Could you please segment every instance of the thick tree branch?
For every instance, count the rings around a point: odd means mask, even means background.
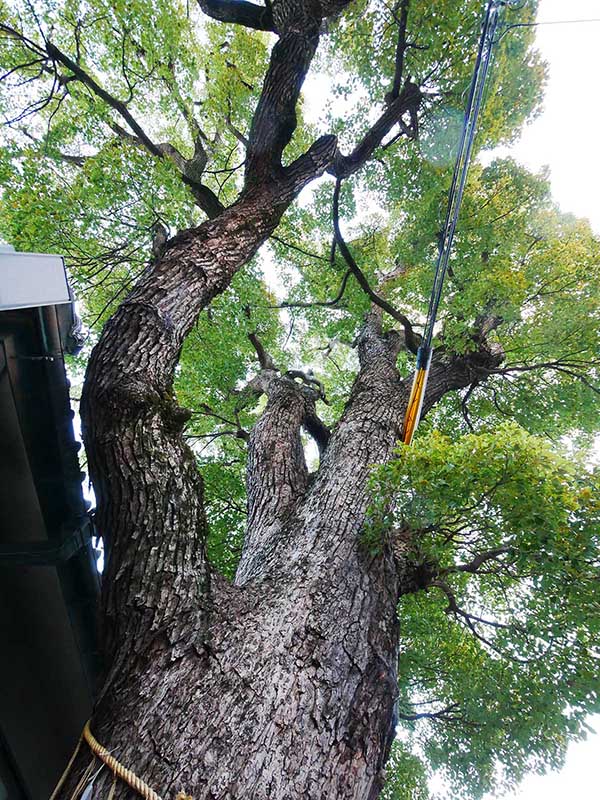
[[[300,434],[302,425],[317,442],[320,452],[324,451],[329,439],[329,431],[317,415],[315,405],[317,399],[324,399],[324,391],[321,383],[311,376],[297,370],[289,370],[282,376],[255,331],[247,335],[256,351],[262,371],[250,381],[242,395],[260,396],[263,392],[268,398],[267,406],[251,433],[249,440],[247,475],[248,518],[242,558],[237,573],[237,582],[243,583],[264,573],[269,567],[269,553],[276,544],[280,532],[306,491],[309,480]],[[246,308],[245,313],[250,318],[250,309]]]
[[[206,214],[209,219],[214,219],[222,213],[225,207],[214,193],[208,186],[191,181],[184,176],[184,181],[189,185],[197,204]]]
[[[495,301],[489,301],[483,311],[476,318],[474,326],[476,339],[482,341],[486,339],[491,333],[499,328],[504,321],[502,317],[494,311]]]
[[[325,171],[335,155],[337,148],[337,140],[335,136],[325,135],[316,140],[305,153],[300,156],[282,171],[282,176],[285,182],[296,191],[303,186]]]
[[[275,30],[273,17],[270,6],[261,6],[242,0],[198,0],[199,5],[203,12],[214,19],[223,22],[237,24],[257,30],[271,31]]]
[[[7,36],[20,42],[33,54],[39,57],[30,63],[19,65],[15,68],[8,71],[3,77],[5,78],[14,72],[14,71],[38,62],[42,63],[46,61],[47,53],[44,46],[40,45],[21,32],[4,23],[0,23],[0,31],[3,31]]]
[[[444,575],[459,572],[464,572],[472,574],[476,574],[480,570],[481,566],[489,561],[497,561],[500,556],[513,553],[515,548],[506,546],[484,551],[478,554],[469,562],[448,567],[440,571],[439,575]]]
[[[309,391],[308,393],[304,392],[306,403],[306,414],[303,420],[303,424],[308,433],[314,438],[321,452],[325,449],[330,435],[329,429],[320,419],[316,413],[314,406],[315,401],[319,399],[326,403],[325,391],[322,383],[311,374],[298,370],[287,370],[282,379],[300,380]],[[261,375],[251,381],[248,387],[254,388],[259,393],[269,393],[269,386],[274,374],[279,374],[280,370],[276,366],[274,360],[264,347],[256,332],[252,332],[247,335],[257,354],[261,370],[267,374],[266,384]],[[250,318],[250,309],[246,309],[246,313]]]
[[[401,0],[400,5],[400,18],[398,22],[398,37],[395,58],[395,70],[392,88],[386,99],[391,102],[398,98],[402,82],[404,63],[404,58],[406,50],[406,35],[409,4],[409,0]]]
[[[349,493],[354,497],[353,525],[346,535],[358,537],[373,499],[368,489],[371,465],[384,463],[393,456],[400,434],[402,422],[412,383],[412,377],[402,378],[396,366],[397,356],[403,344],[401,334],[394,330],[383,331],[380,314],[372,310],[357,338],[360,368],[345,410],[330,439],[314,484],[310,489],[302,512],[305,519],[317,518],[320,512],[320,492],[326,492],[329,503],[342,503]],[[460,356],[450,355],[439,349],[434,353],[423,408],[424,415],[433,408],[446,393],[469,386],[476,377],[486,380],[486,370],[501,363],[503,353],[482,343],[477,351]],[[429,583],[436,572],[413,562],[408,545],[394,550],[394,561],[402,592],[413,591]],[[325,548],[335,546],[324,531],[321,546]],[[303,543],[299,540],[294,542],[294,550],[301,551]],[[311,539],[303,545],[313,547]]]
[[[313,439],[317,445],[321,458],[329,442],[331,435],[331,430],[320,418],[316,413],[312,407],[308,407],[303,422],[304,428]]]
[[[349,0],[340,0],[320,4],[304,1],[293,3],[288,0],[275,0],[267,5],[273,15],[265,17],[261,9],[257,16],[257,6],[244,2],[225,2],[221,0],[200,0],[200,5],[206,12],[219,19],[262,28],[268,24],[268,29],[276,31],[280,37],[273,48],[267,72],[248,135],[245,184],[247,188],[265,179],[277,176],[281,171],[281,160],[284,149],[289,143],[296,128],[296,107],[302,86],[319,42],[319,32],[323,16],[336,14],[347,5]],[[239,140],[244,142],[245,137],[237,136]]]
[[[169,143],[153,143],[150,150],[142,138],[129,132],[115,121],[109,121],[107,124],[120,138],[139,148],[150,152],[154,155],[160,158],[167,158],[172,161],[182,174],[185,166],[185,160],[179,150]]]
[[[468,388],[461,401],[461,411],[465,422],[470,432],[474,432],[474,427],[472,423],[469,415],[468,406],[468,402],[470,398],[478,384],[475,380]]]
[[[307,1],[293,3],[288,0],[276,0],[272,3],[274,26],[280,37],[272,49],[270,61],[249,133],[246,168],[246,187],[268,177],[276,176],[281,170],[282,153],[290,141],[297,124],[296,107],[302,85],[318,45],[322,14],[321,5]]]
[[[190,189],[198,206],[212,219],[219,215],[225,208],[212,190],[193,175],[195,171],[193,167],[196,163],[194,159],[186,160],[178,150],[171,144],[167,142],[155,144],[155,156],[157,151],[159,156],[170,160],[176,167],[180,173],[183,181]],[[117,123],[113,121],[107,124],[119,137],[133,145],[142,149],[148,149],[139,137],[132,134]],[[201,161],[202,165],[199,171],[201,172],[206,161],[203,149]]]
[[[248,139],[246,171],[246,185],[251,184],[277,174],[281,169],[281,160],[284,149],[290,141],[297,124],[296,113],[296,106],[303,82],[318,45],[318,21],[315,20],[311,30],[307,33],[288,32],[273,47],[269,66],[260,97],[252,122]]]
[[[417,113],[423,97],[419,87],[414,83],[406,82],[398,97],[389,104],[374,124],[367,132],[351,153],[346,156],[338,152],[334,162],[328,171],[339,178],[345,178],[354,173],[368,161],[374,152],[381,144],[386,135],[391,131],[395,124],[400,123],[404,114],[409,113],[411,120],[411,128],[404,127],[403,132],[415,137]]]
[[[501,363],[504,357],[504,353],[500,347],[483,341],[479,343],[478,349],[463,355],[452,355],[445,352],[443,348],[438,348],[434,350],[427,387],[422,408],[422,419],[433,408],[446,393],[468,387],[475,382],[480,383],[484,382],[492,371]]]
[[[308,488],[309,478],[300,435],[301,428],[307,418],[313,421],[317,418],[315,410],[315,391],[285,376],[281,377],[273,370],[265,369],[251,382],[268,394],[268,401],[265,410],[251,432],[248,450],[247,481],[248,513],[247,528],[242,556],[236,575],[236,583],[241,584],[265,574],[274,566],[271,557],[276,548],[281,531]]]
[[[322,382],[315,378],[312,370],[304,371],[295,369],[291,369],[284,372],[284,377],[290,378],[296,381],[299,380],[314,393],[314,399],[322,400],[323,402],[327,403],[324,386]]]
[[[276,22],[273,7],[289,6],[289,0],[266,0],[265,5],[261,6],[242,0],[198,0],[200,7],[204,13],[216,20],[227,23],[238,24],[252,29],[277,32],[281,32],[281,27]],[[324,18],[335,16],[349,4],[350,0],[325,0],[319,4]]]
[[[271,356],[264,348],[260,340],[256,334],[256,332],[250,332],[248,336],[256,351],[260,365],[262,370],[275,370],[276,368]]]

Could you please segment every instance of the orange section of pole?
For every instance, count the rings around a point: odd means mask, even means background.
[[[415,374],[408,404],[405,415],[402,431],[402,441],[406,444],[410,444],[418,423],[418,418],[423,395],[426,371],[420,368]]]
[[[417,366],[406,411],[402,430],[401,441],[408,445],[410,444],[419,422],[431,362],[432,350],[428,348],[419,348],[417,359]]]

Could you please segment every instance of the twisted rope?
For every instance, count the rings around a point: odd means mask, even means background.
[[[90,721],[85,724],[83,731],[83,737],[94,754],[118,777],[127,784],[146,800],[163,800],[160,796],[140,778],[133,772],[128,769],[112,756],[110,752],[95,739],[90,729]]]
[[[146,800],[163,800],[157,793],[132,771],[128,769],[115,758],[111,754],[108,750],[95,739],[90,728],[90,720],[85,725],[81,736],[74,752],[50,799],[55,800],[72,767],[83,740],[86,742],[93,754],[99,758],[114,774],[115,778],[119,778],[133,789]],[[77,797],[78,793],[85,787],[85,782],[88,777],[89,767],[77,786],[73,797]],[[183,792],[179,792],[175,800],[192,800],[191,796],[187,795]],[[115,786],[114,781],[110,796],[113,797]]]

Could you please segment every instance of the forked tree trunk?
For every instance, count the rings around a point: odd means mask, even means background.
[[[373,556],[360,540],[369,504],[367,482],[372,464],[388,460],[397,441],[411,382],[399,376],[394,363],[403,340],[397,332],[382,333],[380,316],[371,313],[359,338],[360,369],[344,414],[326,443],[310,389],[265,368],[258,378],[269,402],[249,441],[248,484],[249,526],[236,580],[231,586],[211,572],[204,553],[205,530],[201,478],[181,432],[190,413],[176,405],[172,382],[183,341],[198,316],[266,240],[303,186],[328,169],[344,177],[360,167],[406,110],[418,107],[420,93],[409,83],[347,158],[338,154],[335,137],[324,137],[288,167],[281,167],[281,155],[295,128],[294,110],[303,79],[317,45],[322,18],[343,8],[349,0],[316,3],[275,0],[270,6],[278,36],[250,133],[245,187],[236,203],[199,227],[174,237],[161,260],[151,266],[106,326],[89,362],[81,408],[88,463],[98,502],[97,524],[107,546],[101,611],[106,678],[91,725],[95,737],[166,800],[182,792],[196,800],[294,800],[364,800],[377,797],[393,732],[398,634],[396,607],[399,596],[423,585],[419,567],[385,545]],[[500,357],[484,346],[463,359],[435,355],[425,402],[426,411],[446,393],[482,378]],[[321,440],[322,460],[316,476],[308,476],[300,439],[302,425]],[[92,756],[84,745],[59,798],[66,800]],[[107,771],[98,775],[90,798],[107,798],[113,781]],[[223,14],[256,13],[248,4],[205,4]],[[137,794],[118,781],[114,798],[134,798]]]
[[[398,630],[396,607],[399,596],[422,587],[421,569],[385,546],[373,556],[360,540],[369,503],[367,482],[372,464],[388,460],[396,443],[411,382],[400,378],[394,363],[403,340],[397,332],[382,333],[380,316],[371,313],[359,338],[360,370],[345,412],[326,445],[317,475],[309,479],[300,442],[300,426],[315,429],[315,397],[310,389],[267,369],[259,375],[269,403],[251,435],[248,473],[249,529],[234,586],[211,574],[204,558],[201,486],[195,463],[180,434],[184,415],[170,397],[172,371],[155,367],[171,346],[175,361],[180,343],[158,309],[166,294],[156,290],[156,276],[150,298],[141,300],[143,285],[110,322],[91,360],[83,402],[90,467],[98,494],[100,530],[110,533],[103,602],[108,677],[92,723],[94,736],[166,800],[182,792],[194,799],[376,798],[381,790],[384,765],[394,732]],[[466,359],[434,358],[425,411],[446,392],[470,384],[474,368],[495,363],[498,357],[484,349]],[[108,773],[97,778],[92,798],[105,798],[113,780]],[[75,769],[81,771],[92,757],[84,747]],[[115,797],[137,796],[119,782]],[[171,252],[171,272],[181,264]]]

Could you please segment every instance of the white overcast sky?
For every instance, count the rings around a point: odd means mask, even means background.
[[[553,195],[563,210],[588,218],[596,232],[600,234],[600,94],[598,88],[600,77],[600,22],[564,24],[542,24],[536,28],[536,44],[549,66],[549,80],[545,94],[543,114],[525,128],[520,141],[508,151],[523,164],[534,170],[546,165],[550,168]],[[537,22],[546,22],[600,18],[600,0],[540,0]]]
[[[600,95],[598,88],[600,77],[600,21],[578,24],[538,25],[536,32],[536,44],[549,66],[549,81],[545,94],[543,113],[525,129],[519,142],[509,150],[503,150],[534,171],[549,166],[553,196],[561,209],[589,219],[596,233],[600,234]],[[592,800],[600,797],[600,715],[589,721],[598,734],[569,746],[565,765],[561,771],[527,778],[515,795],[520,800]],[[600,0],[541,0],[537,21],[542,22],[600,18]]]

